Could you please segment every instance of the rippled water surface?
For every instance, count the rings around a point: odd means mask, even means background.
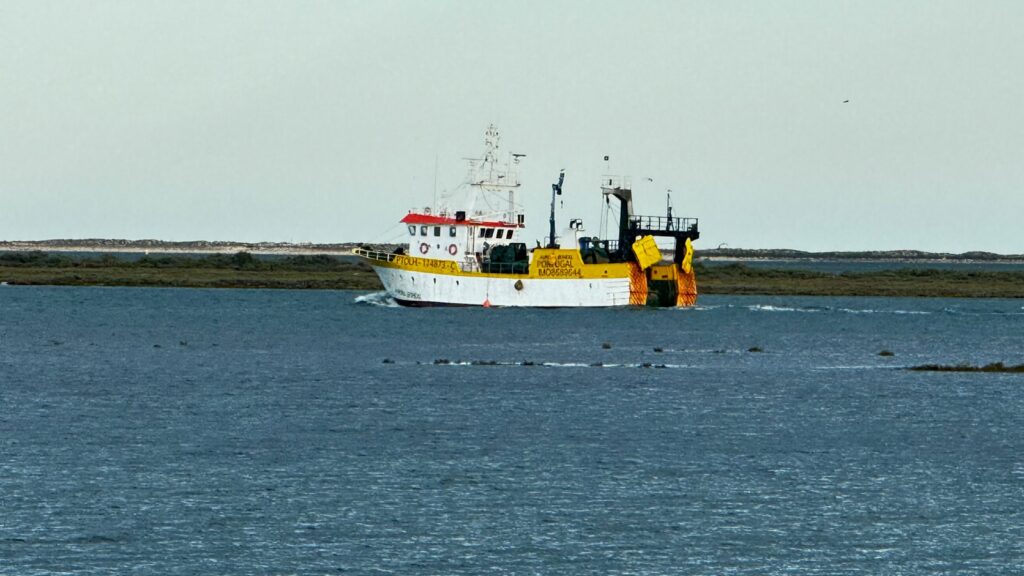
[[[494,574],[998,574],[1024,571],[1024,374],[916,373],[899,368],[924,363],[1024,363],[1024,303],[1019,301],[855,298],[703,297],[695,310],[573,310],[409,309],[389,307],[381,297],[348,292],[0,287],[0,573],[5,574]]]

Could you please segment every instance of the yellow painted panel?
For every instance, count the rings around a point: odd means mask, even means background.
[[[681,267],[684,273],[689,274],[692,272],[692,268],[693,248],[690,238],[686,238],[685,248],[686,252],[683,260],[681,264]]]
[[[539,278],[582,278],[584,265],[578,250],[562,249],[538,249],[534,250],[529,273],[530,277]]]
[[[641,269],[646,269],[653,265],[661,261],[661,254],[657,246],[653,236],[645,236],[635,241],[632,246],[634,252]]]
[[[676,269],[674,265],[656,265],[651,267],[651,280],[673,280],[676,276]]]
[[[413,271],[434,273],[443,275],[518,279],[523,278],[567,279],[580,278],[592,279],[611,278],[629,278],[630,274],[629,267],[627,263],[584,264],[577,250],[545,249],[536,249],[528,274],[504,274],[463,271],[457,262],[446,260],[438,260],[405,255],[395,255],[388,261],[364,257],[367,263],[375,266]]]
[[[646,305],[649,289],[646,275],[637,263],[630,263],[630,304],[636,306],[642,306]]]
[[[598,278],[628,278],[630,275],[629,263],[618,263],[612,264],[585,264],[583,270],[583,278],[597,279]]]
[[[697,285],[694,271],[691,266],[690,270],[681,269],[681,273],[677,276],[677,300],[676,305],[682,307],[686,307],[695,305],[697,300]]]

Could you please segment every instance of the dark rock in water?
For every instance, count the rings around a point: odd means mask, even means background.
[[[153,348],[160,348],[163,347],[159,344],[155,344],[154,343]]]
[[[748,352],[756,353],[765,351],[760,347],[755,346],[748,349]]]
[[[881,350],[878,354],[878,356],[889,357],[895,356],[896,355],[892,352],[888,350]]]
[[[611,349],[612,347],[611,343],[609,342],[603,342],[602,345],[602,349]]]
[[[494,366],[498,364],[497,361],[489,360],[476,360],[471,362],[471,365],[484,366]]]
[[[652,367],[652,363],[646,362],[644,363],[642,363],[641,366],[643,368],[650,368]]]
[[[603,367],[603,363],[601,362],[596,362],[589,365],[592,367]]]
[[[187,346],[188,344],[188,342],[184,340],[180,340],[182,341],[179,341],[179,345],[182,346]]]
[[[532,361],[523,361],[521,364],[521,366],[535,366],[536,364]]]
[[[450,360],[446,359],[435,359],[434,364],[437,365],[447,365],[451,363]]]
[[[656,347],[652,350],[656,353],[660,353],[664,352],[663,348],[660,347]]]
[[[935,364],[915,366],[907,369],[914,371],[960,372],[976,372],[999,373],[1024,373],[1024,364],[1013,366],[1008,366],[1001,362],[996,362],[982,366],[974,366],[965,364],[955,365],[935,365]]]
[[[667,365],[663,364],[658,364],[653,367],[656,369],[666,369],[667,367]]]
[[[395,362],[393,360],[386,358],[381,362],[384,364],[394,364]]]

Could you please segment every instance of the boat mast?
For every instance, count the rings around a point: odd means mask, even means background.
[[[550,220],[549,218],[550,229],[549,240],[547,248],[559,248],[559,246],[556,242],[555,229],[555,216],[556,196],[562,195],[562,187],[564,180],[564,169],[560,171],[558,182],[552,185],[552,196],[550,210]]]
[[[602,194],[607,198],[612,196],[618,199],[620,204],[619,215],[619,251],[623,254],[627,254],[631,243],[629,236],[630,221],[633,217],[633,208],[631,183],[627,178],[623,177],[604,175],[602,182]]]
[[[667,209],[667,220],[669,229],[671,229],[673,221],[673,215],[672,213],[673,209],[671,197],[672,190],[668,188],[666,193],[667,197],[666,201]]]
[[[525,154],[511,153],[504,163],[499,163],[498,152],[500,145],[500,135],[496,127],[491,123],[485,133],[485,151],[482,159],[467,159],[469,163],[469,184],[478,191],[479,195],[473,195],[470,212],[479,216],[483,214],[473,210],[476,199],[484,201],[488,206],[493,206],[493,215],[509,223],[522,223],[516,201],[516,191],[520,185],[518,178],[518,167]],[[507,192],[508,212],[502,216],[501,204],[491,204],[501,192]]]

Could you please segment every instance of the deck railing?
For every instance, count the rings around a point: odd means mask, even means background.
[[[665,231],[696,232],[698,229],[698,218],[687,218],[656,216],[632,216],[629,220],[630,229],[638,230]]]
[[[362,248],[354,248],[351,252],[352,254],[373,260],[388,262],[392,262],[399,254],[370,250]]]

